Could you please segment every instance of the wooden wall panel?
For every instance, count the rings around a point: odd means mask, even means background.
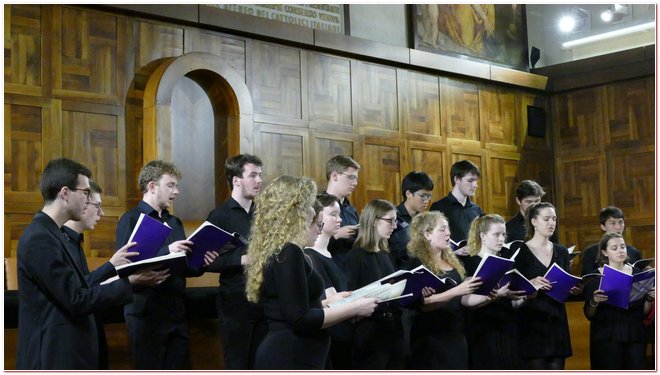
[[[250,55],[250,62],[248,78],[248,86],[252,95],[256,119],[258,114],[271,116],[282,119],[302,119],[302,83],[301,74],[302,68],[301,51],[297,49],[275,45],[269,43],[253,42],[249,51]]]
[[[459,80],[451,78],[440,77],[440,103],[441,123],[445,134],[450,138],[479,141],[481,138],[479,122],[480,121],[479,106],[479,88],[477,84],[471,82]]]
[[[626,243],[629,243],[636,247],[642,254],[642,258],[652,258],[656,257],[656,230],[655,226],[652,222],[646,225],[641,225],[631,224],[630,220],[626,217],[627,230],[626,231]]]
[[[385,199],[397,205],[401,199],[400,186],[400,182],[402,178],[401,163],[401,146],[396,142],[389,142],[378,139],[365,139],[364,150],[364,159],[360,162],[363,167],[360,172],[360,178],[358,189],[366,190],[366,199],[365,204],[374,199]]]
[[[42,7],[38,5],[18,4],[4,5],[5,59],[4,72],[5,92],[15,92],[28,90],[35,94],[40,94],[40,88],[42,84],[42,39],[43,35],[41,17],[42,19]]]
[[[350,60],[317,53],[308,52],[307,56],[308,66],[307,72],[308,78],[309,106],[309,112],[310,128],[324,128],[331,126],[340,131],[344,129],[349,132],[353,131],[352,125],[351,66]]]
[[[648,101],[648,82],[651,79],[638,79],[640,80],[618,82],[607,87],[606,115],[608,120],[605,129],[605,144],[607,148],[615,147],[619,144],[631,143],[632,140],[634,144],[654,144],[654,129],[647,125],[653,122],[653,102]]]
[[[5,212],[4,219],[4,257],[17,257],[17,252],[18,241],[23,232],[32,220],[32,219],[36,211],[29,213],[11,213]]]
[[[615,205],[624,211],[626,218],[636,218],[640,217],[653,218],[655,214],[655,177],[649,170],[651,166],[655,165],[655,147],[650,145],[642,148],[622,149],[605,153],[608,162],[606,171],[607,175],[608,204]]]
[[[493,87],[480,87],[479,92],[479,105],[480,123],[482,127],[482,134],[485,134],[484,139],[488,147],[505,146],[510,146],[504,148],[513,151],[517,150],[516,113],[515,93],[511,90]]]
[[[4,168],[5,192],[39,192],[39,177],[45,165],[42,150],[42,108],[38,106],[4,104],[4,111],[5,119],[4,123],[5,135],[5,163]]]
[[[77,111],[71,108],[63,111],[62,115],[63,121],[62,143],[64,152],[63,156],[80,162],[89,167],[92,172],[92,177],[102,187],[104,200],[109,205],[118,205],[120,201],[120,188],[122,180],[119,171],[118,159],[119,155],[118,128],[119,115],[110,113],[97,113]]]
[[[120,85],[124,62],[124,39],[122,35],[125,31],[124,18],[97,12],[63,6],[54,13],[54,43],[52,61],[53,89],[56,96],[82,98],[89,100],[118,103],[124,89]]]
[[[136,72],[153,61],[162,58],[182,55],[184,51],[184,29],[180,27],[174,27],[142,20],[135,20],[133,27],[133,42],[135,46],[134,63],[134,68]]]
[[[440,141],[441,132],[440,121],[439,86],[438,76],[420,73],[400,70],[400,80],[399,91],[401,112],[400,110],[401,123],[407,136],[414,134],[414,138],[427,141],[434,140]]]
[[[385,131],[386,133],[399,132],[397,96],[397,74],[395,68],[363,62],[358,62],[357,67],[357,74],[353,83],[357,97],[357,123],[360,129],[360,134],[373,134],[380,135]]]
[[[558,132],[557,137],[557,150],[559,154],[593,152],[598,150],[598,147],[601,143],[602,132],[598,131],[604,122],[603,102],[604,96],[604,88],[598,89],[590,89],[582,90],[562,95],[556,97],[557,102],[555,116]]]
[[[493,156],[489,159],[488,178],[487,186],[490,191],[491,212],[496,213],[506,218],[509,213],[519,209],[515,201],[515,190],[519,182],[518,177],[518,169],[519,161],[513,154],[510,158]]]
[[[270,182],[280,175],[289,175],[298,176],[309,175],[310,165],[310,161],[308,155],[308,134],[307,130],[299,130],[277,125],[259,123],[255,123],[255,149],[260,150],[258,154],[264,164],[262,168],[264,185]]]
[[[558,179],[562,180],[559,197],[559,210],[564,218],[572,223],[582,218],[592,218],[598,215],[603,198],[600,187],[600,172],[605,166],[598,157],[586,157],[564,160],[558,159]]]
[[[116,227],[119,217],[105,216],[104,215],[93,230],[85,232],[85,240],[83,243],[83,248],[86,256],[96,258],[109,258],[114,254],[116,238]]]
[[[246,68],[246,42],[242,39],[230,37],[223,34],[217,33],[211,31],[197,30],[186,31],[185,53],[194,52],[206,52],[214,54],[218,56],[229,65],[245,80]]]

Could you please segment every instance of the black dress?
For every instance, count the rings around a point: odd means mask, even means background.
[[[572,356],[572,351],[566,310],[565,305],[551,298],[544,291],[539,291],[536,298],[526,300],[518,310],[519,346],[522,359],[555,358],[565,358]],[[569,271],[569,256],[566,248],[559,244],[553,243],[553,252],[551,261],[547,267],[541,263],[531,251],[526,244],[522,245],[515,261],[515,268],[530,280],[536,277],[545,275],[554,262],[565,270]]]
[[[355,326],[353,334],[353,353],[352,358],[353,368],[359,370],[371,370],[402,369],[404,353],[403,336],[401,321],[401,309],[393,304],[380,304],[372,316],[359,321]],[[348,280],[348,290],[354,290],[367,285],[394,272],[395,270],[389,254],[382,251],[376,253],[368,252],[364,248],[356,247],[348,253],[344,267]]]
[[[351,369],[351,339],[353,326],[350,321],[345,321],[327,328],[331,337],[330,356],[325,369]],[[311,248],[305,248],[304,252],[311,258],[314,270],[320,274],[324,281],[324,289],[334,287],[337,292],[347,291],[347,279],[344,273],[333,260],[333,258],[327,257]]]
[[[644,299],[629,305],[628,309],[624,309],[605,303],[599,303],[595,314],[590,320],[590,350],[591,368],[595,370],[641,370],[645,368],[646,339],[645,328],[643,324],[644,315],[643,311]],[[598,289],[599,281],[588,282],[584,289],[585,301],[585,310],[592,299],[594,291]],[[638,268],[633,268],[633,274],[640,272]]]
[[[311,263],[298,246],[287,242],[278,255],[271,256],[265,268],[260,300],[268,321],[268,333],[257,349],[255,364],[255,369],[309,369],[320,370],[325,368],[330,342],[329,333],[323,328],[324,314],[321,299],[324,289],[323,281],[319,274],[312,269]]]
[[[468,370],[468,352],[464,322],[464,310],[461,304],[461,298],[457,297],[437,309],[427,312],[417,311],[413,318],[410,339],[411,343],[409,367],[413,369],[450,370]],[[453,269],[438,276],[442,278],[449,277],[459,284],[463,281],[457,270]],[[418,258],[410,258],[410,266],[414,268],[422,264]]]
[[[507,298],[498,298],[487,305],[473,310],[468,310],[466,322],[466,334],[469,352],[469,369],[500,370],[517,369],[518,348],[517,327],[514,317],[514,312],[511,300]],[[461,257],[465,267],[467,276],[473,276],[482,258],[478,255],[468,257]]]

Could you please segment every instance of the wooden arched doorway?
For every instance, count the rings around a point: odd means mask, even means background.
[[[225,158],[241,153],[253,153],[253,110],[251,97],[242,78],[218,56],[206,53],[191,53],[178,57],[165,59],[150,77],[145,87],[143,103],[143,164],[155,158],[174,162],[182,171],[184,176],[179,185],[181,192],[175,204],[177,215],[189,225],[193,225],[205,219],[208,212],[229,195],[224,169]]]

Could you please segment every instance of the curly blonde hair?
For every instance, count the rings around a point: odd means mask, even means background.
[[[479,217],[473,220],[471,224],[469,233],[468,238],[468,242],[467,246],[469,255],[473,256],[479,253],[481,249],[482,245],[480,234],[488,232],[490,229],[491,225],[498,223],[501,224],[505,224],[505,220],[499,215],[495,214],[488,214]]]
[[[278,255],[285,243],[293,243],[302,248],[306,245],[309,212],[315,201],[317,189],[315,182],[307,177],[297,177],[284,175],[279,177],[267,186],[255,199],[256,210],[251,228],[250,239],[247,252],[250,262],[246,269],[246,294],[248,300],[255,303],[259,301],[261,288],[264,278],[264,271],[272,255]]]
[[[440,267],[440,258],[447,263],[459,273],[462,278],[465,276],[465,270],[463,266],[456,256],[451,250],[449,246],[443,248],[440,254],[439,260],[429,242],[424,235],[433,231],[443,221],[448,224],[446,217],[439,211],[428,211],[417,214],[413,219],[411,225],[410,234],[411,238],[407,246],[408,251],[414,256],[418,258],[432,272],[437,275],[442,275],[445,273]]]

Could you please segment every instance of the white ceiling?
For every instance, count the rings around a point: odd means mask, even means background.
[[[600,14],[614,4],[527,4],[526,9],[529,50],[533,46],[541,49],[541,58],[536,65],[537,68],[633,48],[655,43],[655,29],[605,41],[568,49],[561,47],[562,43],[568,41],[644,23],[655,22],[655,4],[628,4],[628,15],[618,22],[606,23],[601,20]],[[582,28],[570,33],[564,33],[559,30],[558,23],[562,15],[569,14],[575,7],[585,11],[590,17]]]

